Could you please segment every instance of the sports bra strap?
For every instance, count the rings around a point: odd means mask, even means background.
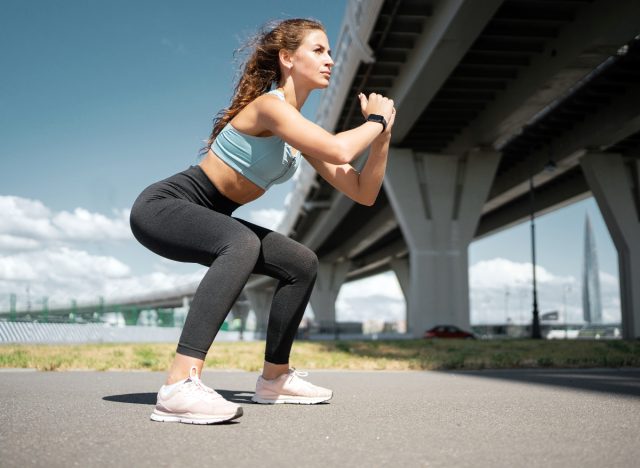
[[[274,89],[265,94],[273,94],[277,96],[282,100],[284,101],[284,96],[283,92],[278,89]]]

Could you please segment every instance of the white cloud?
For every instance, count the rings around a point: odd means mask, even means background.
[[[0,310],[6,310],[8,306],[8,293],[16,293],[19,299],[18,308],[26,307],[27,296],[35,303],[43,297],[48,297],[50,308],[67,306],[73,298],[79,303],[96,303],[99,297],[103,297],[108,301],[113,301],[134,296],[140,296],[197,284],[207,269],[201,268],[194,273],[174,274],[159,272],[136,276],[132,275],[129,266],[112,257],[96,255],[66,247],[61,247],[44,251],[21,253],[15,255],[0,257]]]
[[[491,288],[518,287],[524,284],[530,284],[532,280],[533,270],[531,263],[518,263],[502,258],[496,258],[479,262],[472,266],[469,272],[471,288]],[[536,265],[536,279],[538,283],[558,283],[575,282],[574,277],[558,277],[547,271],[543,266]]]
[[[337,320],[342,321],[362,321],[374,318],[390,322],[405,319],[406,309],[404,296],[394,272],[387,272],[378,275],[345,284],[341,289],[336,302]]]
[[[519,263],[501,258],[495,258],[491,260],[476,263],[469,270],[470,281],[471,323],[503,323],[508,318],[517,323],[530,322],[532,310],[532,263]],[[553,274],[541,266],[537,266],[536,273],[538,296],[538,309],[541,314],[554,310],[559,312],[561,321],[566,320],[573,323],[583,322],[581,280],[571,276],[561,276]],[[617,277],[604,272],[600,272],[601,284],[601,294],[604,322],[620,321],[619,288]]]
[[[6,234],[0,234],[0,252],[4,251],[8,251],[31,250],[39,248],[42,244],[40,242],[34,239]]]
[[[66,242],[83,241],[124,240],[132,238],[128,220],[129,216],[129,210],[114,210],[113,217],[108,217],[98,213],[94,213],[82,208],[77,208],[70,212],[66,211],[54,212],[39,201],[15,196],[0,196],[0,212],[3,216],[3,221],[0,225],[0,253],[21,250],[31,250],[41,247],[62,245]]]
[[[60,247],[44,251],[26,252],[0,257],[0,281],[10,282],[15,281],[27,281],[50,282],[61,284],[77,279],[88,280],[99,277],[101,279],[117,278],[130,273],[129,267],[113,257],[92,255],[84,251],[76,250],[66,247]]]
[[[58,213],[52,218],[52,222],[64,239],[73,240],[119,239],[118,240],[131,238],[131,233],[129,225],[129,210],[114,210],[114,218],[110,218],[98,213],[93,213],[81,208],[76,208],[72,213],[65,211]]]
[[[56,237],[56,231],[51,222],[51,211],[43,204],[39,201],[12,196],[0,196],[0,213],[2,213],[3,221],[0,225],[0,234],[12,234],[18,236],[38,239],[52,237]]]
[[[138,276],[130,276],[119,278],[104,284],[102,295],[113,300],[156,294],[163,291],[173,291],[177,289],[185,289],[194,290],[206,272],[207,268],[201,268],[192,273],[176,274],[157,271],[149,274]]]
[[[254,210],[250,212],[249,218],[250,222],[260,225],[272,230],[275,230],[283,219],[285,212],[284,210],[272,209],[264,209],[260,210]]]

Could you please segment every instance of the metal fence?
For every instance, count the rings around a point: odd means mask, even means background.
[[[120,327],[97,323],[81,324],[18,322],[0,322],[0,343],[66,344],[81,343],[166,342],[177,343],[181,332],[181,327],[126,326]],[[221,330],[216,337],[216,341],[238,341],[240,337],[240,331]],[[250,331],[244,331],[242,339],[249,341],[254,339],[254,333]]]

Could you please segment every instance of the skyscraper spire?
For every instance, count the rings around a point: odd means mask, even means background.
[[[602,323],[602,315],[599,272],[596,248],[589,216],[587,214],[585,220],[584,250],[583,269],[582,295],[583,303],[583,318],[588,323]]]

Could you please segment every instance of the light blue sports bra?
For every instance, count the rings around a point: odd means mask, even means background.
[[[229,122],[219,133],[213,143],[211,149],[219,158],[232,168],[266,191],[271,185],[283,183],[292,177],[300,163],[300,151],[293,155],[293,150],[284,140],[276,135],[265,137],[258,137],[239,132]],[[274,94],[284,101],[284,94],[278,90],[272,90],[266,94]]]

